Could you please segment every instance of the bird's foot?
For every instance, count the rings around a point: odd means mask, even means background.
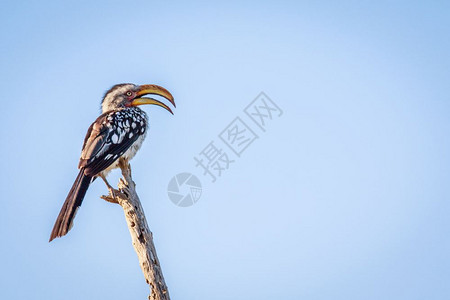
[[[116,204],[119,204],[119,202],[117,199],[117,197],[119,197],[121,193],[121,192],[111,187],[108,187],[109,193],[109,195],[107,196],[101,196],[101,200],[102,199],[108,202]]]

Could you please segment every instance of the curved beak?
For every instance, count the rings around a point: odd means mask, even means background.
[[[173,97],[169,91],[162,87],[155,85],[141,85],[137,93],[136,92],[137,97],[131,102],[131,106],[136,106],[146,104],[157,105],[162,107],[169,111],[172,115],[173,114],[172,110],[168,106],[161,102],[155,99],[148,97],[140,97],[146,95],[157,95],[165,98],[172,103],[175,108],[176,106]]]

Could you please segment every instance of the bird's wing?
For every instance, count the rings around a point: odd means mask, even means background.
[[[86,176],[94,176],[108,167],[127,151],[130,146],[135,142],[142,133],[142,129],[145,128],[145,123],[136,122],[136,120],[128,114],[119,111],[117,112],[111,112],[103,114],[89,127],[87,134],[85,138],[79,164],[79,168],[84,168]]]

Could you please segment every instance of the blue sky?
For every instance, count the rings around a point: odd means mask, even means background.
[[[2,113],[0,132],[3,141],[1,177],[3,202],[0,212],[1,256],[0,295],[2,299],[144,299],[149,292],[140,270],[120,208],[98,198],[108,191],[100,180],[90,187],[70,234],[49,244],[47,239],[60,208],[76,176],[79,155],[86,130],[99,113],[102,94],[115,83],[158,84],[171,90],[177,104],[174,117],[158,107],[145,107],[151,127],[144,146],[132,162],[133,175],[154,239],[172,299],[446,299],[450,297],[449,160],[450,5],[447,1],[395,1],[236,2],[214,4],[209,2],[89,1],[5,1],[0,14]],[[194,158],[212,141],[229,152],[218,136],[239,115],[259,136],[240,157],[230,155],[235,161],[214,183],[195,166]],[[182,172],[194,173],[202,183],[202,196],[195,205],[182,209],[168,199],[167,186],[173,176]],[[283,115],[274,119],[264,133],[247,119],[243,110],[263,90],[283,111]],[[110,175],[110,182],[116,184],[118,173]]]

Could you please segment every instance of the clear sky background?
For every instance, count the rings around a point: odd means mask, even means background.
[[[98,115],[102,94],[115,83],[159,84],[173,92],[177,105],[174,117],[158,107],[144,107],[150,116],[151,128],[142,149],[132,162],[133,176],[151,228],[172,299],[450,299],[449,143],[450,123],[450,5],[448,1],[307,1],[238,2],[84,1],[3,1],[0,13],[1,166],[0,253],[0,299],[145,299],[149,292],[134,252],[121,208],[98,198],[108,191],[100,180],[91,185],[70,234],[49,244],[48,239],[57,215],[77,173],[77,164],[85,132]],[[237,116],[245,118],[244,109],[262,90],[284,111],[282,116],[273,120],[265,133],[252,126],[259,137],[213,184],[195,165],[194,157],[212,141],[226,150],[217,135]],[[173,176],[181,172],[192,172],[202,181],[203,193],[197,204],[183,209],[169,201],[166,187]],[[109,178],[116,185],[118,173]]]

